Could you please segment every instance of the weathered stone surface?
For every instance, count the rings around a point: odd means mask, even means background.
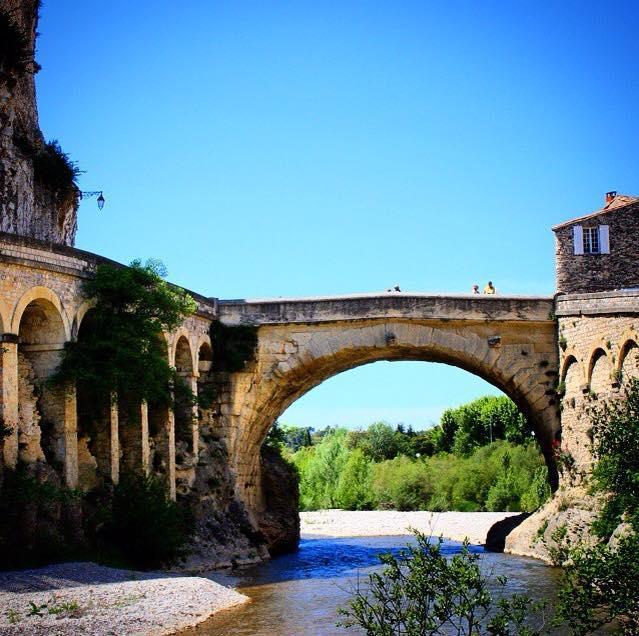
[[[554,477],[553,441],[559,434],[557,402],[553,388],[557,372],[556,324],[551,317],[553,306],[551,299],[512,297],[484,298],[387,294],[380,296],[363,295],[351,298],[256,301],[219,301],[220,320],[229,324],[252,324],[258,326],[258,344],[254,361],[243,372],[231,375],[219,397],[219,421],[226,432],[238,496],[254,518],[260,519],[266,511],[259,449],[273,422],[291,403],[326,379],[350,368],[380,360],[418,360],[453,364],[485,378],[508,394],[530,418]],[[501,346],[494,346],[494,337],[499,337]]]
[[[265,504],[265,510],[259,518],[259,528],[265,537],[267,546],[271,556],[296,550],[300,539],[299,500],[299,489],[297,473],[276,451],[267,447],[262,447],[261,456],[261,464],[263,496]]]
[[[48,242],[73,245],[77,227],[78,193],[63,197],[35,178],[32,152],[43,146],[44,140],[39,128],[35,92],[34,74],[35,64],[28,64],[26,72],[18,73],[0,67],[0,231],[38,238]],[[28,46],[34,52],[38,14],[38,0],[0,0],[0,11],[11,16],[14,22],[26,35]]]
[[[506,542],[506,551],[535,557],[550,561],[549,547],[554,545],[552,534],[558,527],[565,526],[568,538],[574,541],[580,539],[590,542],[589,525],[597,517],[601,500],[591,494],[588,486],[593,463],[591,451],[589,408],[598,406],[608,399],[620,397],[620,389],[625,379],[639,376],[639,311],[636,292],[607,292],[559,296],[556,301],[559,339],[559,378],[561,395],[561,436],[554,451],[560,460],[560,477],[559,488],[550,502],[526,520],[509,535]]]

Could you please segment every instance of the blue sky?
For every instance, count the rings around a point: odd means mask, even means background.
[[[42,9],[38,58],[43,68],[37,79],[41,125],[47,138],[56,138],[83,170],[82,188],[103,189],[108,203],[100,214],[92,199],[81,206],[77,246],[127,263],[137,257],[159,257],[166,263],[172,281],[202,293],[223,298],[334,294],[381,290],[398,282],[404,290],[462,292],[491,278],[501,293],[552,294],[554,285],[552,224],[600,207],[607,189],[638,194],[639,84],[638,3],[426,2],[151,2],[48,0]],[[462,371],[426,363],[379,363],[338,375],[297,402],[282,419],[315,426],[325,423],[364,424],[380,417],[422,426],[436,419],[441,409],[487,392],[487,384]]]

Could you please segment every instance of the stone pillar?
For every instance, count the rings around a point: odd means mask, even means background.
[[[144,476],[148,476],[150,469],[150,457],[149,432],[148,405],[146,401],[142,401],[140,414],[141,416],[141,425],[140,429],[141,439],[141,468]]]
[[[65,387],[64,396],[64,476],[67,487],[75,489],[78,485],[78,449],[77,426],[77,407],[76,390],[75,385],[70,385]]]
[[[199,455],[199,411],[197,401],[194,401],[192,408],[192,442],[193,446],[192,449],[195,460],[197,462]],[[195,399],[198,395],[198,386],[197,377],[194,375],[190,377],[190,387]]]
[[[120,446],[119,448],[119,425],[118,408],[117,395],[113,392],[110,397],[109,410],[110,418],[110,464],[111,468],[110,473],[112,484],[118,484],[119,480]]]
[[[0,412],[6,426],[12,429],[11,435],[4,439],[4,464],[11,468],[16,468],[18,456],[18,362],[17,349],[18,337],[13,334],[4,334],[0,342],[2,361],[2,380]]]
[[[172,500],[176,500],[176,462],[175,439],[175,418],[173,409],[169,408],[166,424],[167,428],[168,449],[167,468],[167,475],[169,495]]]

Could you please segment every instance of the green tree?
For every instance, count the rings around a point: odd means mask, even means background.
[[[345,443],[346,431],[342,429],[337,429],[322,438],[321,442],[303,454],[302,461],[296,461],[296,454],[292,459],[300,473],[300,502],[303,509],[312,510],[336,507],[337,503],[336,493],[340,477],[348,459],[349,451]]]
[[[338,480],[335,498],[337,506],[349,510],[364,510],[371,509],[374,502],[371,487],[371,463],[364,455],[361,449],[353,449],[349,454]]]
[[[186,291],[169,285],[162,278],[167,274],[160,262],[148,260],[145,265],[135,260],[128,268],[109,265],[99,265],[94,277],[85,282],[84,290],[86,297],[95,303],[85,318],[87,322],[78,341],[66,343],[59,367],[53,379],[57,383],[81,382],[90,398],[89,403],[97,405],[113,392],[129,395],[132,402],[144,400],[151,403],[169,404],[177,384],[177,376],[169,364],[163,343],[163,331],[172,331],[196,310],[196,304]]]
[[[360,443],[360,447],[366,456],[372,460],[377,462],[382,461],[396,457],[400,453],[401,447],[401,437],[397,435],[395,430],[388,424],[384,422],[377,422],[369,426],[363,439]]]

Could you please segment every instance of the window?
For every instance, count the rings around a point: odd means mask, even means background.
[[[584,227],[576,224],[573,228],[573,240],[574,254],[578,255],[589,254],[597,255],[602,254],[610,254],[610,246],[609,225],[604,225]]]
[[[600,253],[599,228],[597,227],[583,227],[583,241],[584,253],[589,254],[596,254]]]

